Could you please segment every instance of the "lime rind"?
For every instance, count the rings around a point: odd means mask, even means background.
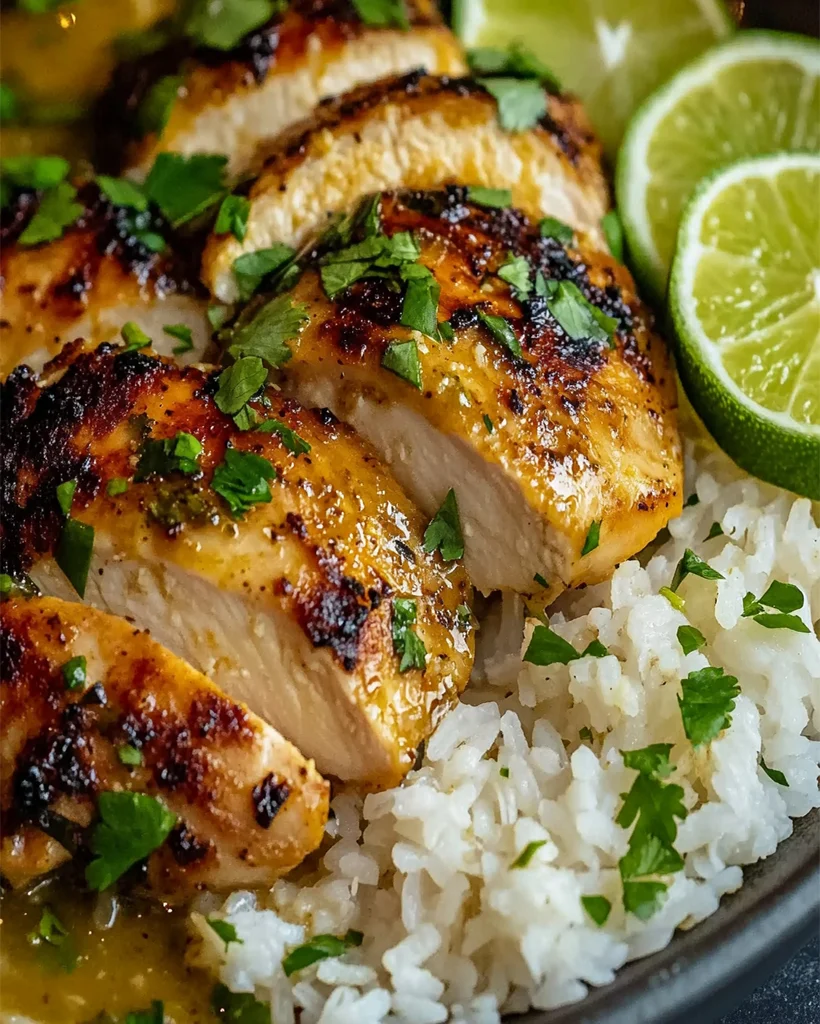
[[[615,187],[619,211],[623,221],[632,265],[641,284],[656,303],[662,302],[665,294],[667,270],[656,246],[646,208],[647,192],[652,179],[648,154],[657,126],[689,92],[709,84],[717,73],[733,65],[751,61],[778,60],[793,63],[806,73],[809,83],[812,76],[820,76],[820,43],[807,37],[779,32],[745,30],[711,49],[681,70],[639,107],[628,126],[618,156],[615,178]],[[738,117],[748,116],[739,106]],[[728,153],[726,162],[730,163],[734,156]]]
[[[728,372],[721,358],[721,346],[706,334],[697,315],[694,294],[695,275],[706,248],[700,238],[705,214],[719,194],[734,184],[753,178],[776,179],[778,174],[792,170],[807,170],[820,176],[820,153],[784,153],[749,158],[718,170],[701,182],[688,202],[682,218],[669,283],[669,305],[677,349],[679,375],[691,404],[722,449],[742,468],[765,481],[820,501],[820,422],[797,423],[791,412],[768,409],[744,392]],[[805,374],[818,373],[817,389],[820,389],[820,285],[813,299],[793,316],[813,309],[818,328],[813,347],[806,355],[793,391],[807,390]],[[817,272],[820,276],[820,242],[818,238]]]

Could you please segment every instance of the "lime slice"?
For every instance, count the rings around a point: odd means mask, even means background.
[[[670,279],[669,303],[678,343],[678,370],[690,401],[719,445],[745,470],[770,482],[815,499],[820,497],[820,154],[779,154],[741,161],[717,172],[698,187],[683,215]]]
[[[721,0],[505,0],[453,0],[453,26],[467,47],[504,47],[517,40],[539,56],[554,72],[564,86],[582,98],[609,155],[614,157],[628,119],[639,104],[674,71],[733,30],[733,24]]]
[[[820,44],[810,38],[767,32],[742,32],[685,68],[646,102],[629,125],[618,159],[616,193],[634,268],[644,287],[656,301],[663,298],[681,211],[695,185],[710,172],[741,158],[786,150],[814,150],[820,148]]]

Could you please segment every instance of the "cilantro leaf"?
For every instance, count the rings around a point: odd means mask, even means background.
[[[606,923],[611,911],[611,903],[606,897],[599,895],[586,895],[581,897],[581,904],[586,912],[596,925],[601,927]]]
[[[695,627],[690,625],[680,625],[677,630],[677,638],[685,656],[698,649],[706,644],[706,640],[702,633]]]
[[[269,1004],[258,1001],[252,993],[233,993],[222,982],[215,984],[211,998],[211,1008],[217,1019],[228,1024],[271,1024],[271,1010]]]
[[[443,560],[450,561],[460,559],[464,553],[464,543],[456,494],[451,488],[424,533],[424,549],[428,554],[439,549]]]
[[[283,422],[275,418],[268,418],[257,427],[258,431],[265,433],[275,433],[280,437],[285,447],[294,455],[306,454],[310,452],[312,446]]]
[[[665,901],[667,887],[665,883],[657,881],[631,881],[623,880],[623,902],[625,910],[632,913],[641,920],[647,921],[659,910]]]
[[[560,636],[547,626],[539,625],[534,628],[528,647],[522,659],[526,662],[544,667],[554,664],[568,664],[581,656],[571,643]]]
[[[688,496],[688,497],[684,503],[684,507],[692,507],[697,505],[701,502],[696,492]]]
[[[224,198],[218,212],[213,231],[216,235],[232,233],[237,240],[244,241],[250,209],[250,202],[246,197],[232,194]]]
[[[416,340],[412,339],[405,342],[391,342],[384,351],[381,362],[383,367],[405,380],[420,390],[422,386],[421,367]]]
[[[180,344],[172,348],[173,355],[180,355],[192,350],[194,346],[191,328],[184,324],[180,323],[178,324],[169,324],[163,326],[163,332],[169,336],[179,340]]]
[[[127,478],[120,477],[116,477],[109,480],[106,486],[106,494],[111,497],[114,497],[124,493],[128,490],[129,482]]]
[[[136,483],[142,482],[153,476],[164,478],[176,472],[191,476],[201,471],[197,460],[204,449],[197,438],[187,432],[178,432],[174,437],[160,440],[149,438],[143,444],[134,477]]]
[[[706,541],[725,534],[719,522],[713,522],[707,535],[703,540]]]
[[[295,256],[295,251],[287,245],[278,243],[271,247],[243,254],[236,259],[233,264],[233,272],[239,292],[240,299],[247,300],[254,294],[265,277],[285,267]]]
[[[141,751],[137,748],[129,744],[125,744],[117,747],[117,755],[119,760],[123,765],[130,766],[140,766],[143,762],[143,757]]]
[[[689,575],[695,575],[708,580],[720,580],[725,579],[723,575],[697,556],[694,552],[687,548],[676,567],[670,587],[672,592],[676,592],[684,579]]]
[[[94,528],[90,525],[69,517],[65,523],[55,551],[55,560],[80,597],[84,597],[93,551],[94,535]]]
[[[172,226],[176,228],[201,214],[220,202],[226,192],[223,179],[228,157],[221,155],[194,154],[188,157],[175,153],[161,152],[157,156],[144,185],[144,192],[160,209]]]
[[[599,658],[605,657],[609,655],[609,652],[605,646],[597,639],[593,639],[588,645],[581,654],[581,657],[588,656]]]
[[[468,186],[467,193],[468,200],[482,207],[494,209],[506,208],[512,205],[512,192],[508,189],[504,189],[490,188],[478,186]]]
[[[121,327],[121,335],[126,344],[122,351],[123,353],[135,351],[149,346],[153,343],[151,339],[134,321],[128,321]]]
[[[102,194],[114,205],[133,209],[139,212],[144,212],[148,207],[148,200],[138,185],[125,178],[117,178],[104,175],[97,175],[95,180]]]
[[[395,598],[393,602],[392,615],[392,637],[394,650],[401,658],[399,669],[402,673],[413,668],[424,671],[426,663],[426,648],[422,640],[412,628],[417,618],[417,605],[415,599],[405,598]]]
[[[547,100],[543,87],[536,79],[521,79],[505,77],[489,78],[482,77],[477,79],[478,83],[495,98],[498,106],[498,116],[501,127],[508,131],[524,131],[534,127],[547,112]]]
[[[231,923],[220,918],[208,917],[206,919],[207,923],[225,944],[226,949],[231,943],[244,944],[244,940],[239,937],[235,926]]]
[[[513,869],[521,869],[527,867],[532,860],[536,852],[541,848],[546,845],[547,840],[533,840],[528,843],[510,866]]]
[[[40,203],[33,216],[19,238],[19,243],[24,246],[31,246],[52,241],[62,236],[65,229],[74,224],[83,212],[82,204],[75,202],[77,190],[67,182],[62,182],[43,192]]]
[[[273,499],[268,482],[276,477],[276,470],[268,460],[253,453],[241,451],[229,446],[225,451],[223,462],[216,467],[211,483],[211,488],[226,501],[234,518],[239,519],[257,503],[268,503]]]
[[[712,740],[731,724],[731,715],[740,689],[736,678],[725,674],[723,669],[710,666],[689,674],[682,682],[682,694],[677,697],[686,737],[697,747]]]
[[[551,91],[560,92],[560,84],[550,69],[534,54],[517,41],[511,44],[506,51],[494,48],[485,47],[468,50],[467,59],[471,72],[475,75],[503,75],[528,79],[536,79]]]
[[[230,307],[216,303],[212,303],[207,307],[206,314],[207,318],[212,329],[215,331],[219,330],[226,322],[230,314]]]
[[[510,252],[507,261],[498,268],[498,276],[512,286],[516,293],[516,298],[526,298],[532,290],[532,285],[530,281],[531,267],[525,256],[515,256]]]
[[[49,905],[45,905],[42,909],[38,925],[27,937],[29,943],[35,946],[47,946],[50,952],[56,955],[56,959],[59,964],[67,973],[71,973],[76,967],[78,962],[78,957],[75,944],[68,930]]]
[[[789,784],[784,773],[776,769],[770,768],[766,763],[762,755],[760,757],[760,766],[767,776],[778,785],[788,788]]]
[[[293,974],[321,960],[341,956],[350,948],[361,945],[363,938],[362,933],[350,929],[343,937],[326,934],[316,935],[303,945],[295,948],[283,959],[282,964],[285,975],[289,977]]]
[[[488,414],[483,414],[483,422],[486,430],[488,434],[492,434],[494,431],[494,425],[492,420]]]
[[[224,51],[230,50],[237,46],[246,35],[260,27],[271,18],[278,7],[276,0],[221,0],[218,4],[207,0],[199,0],[193,7],[184,27],[185,34],[201,45]]]
[[[64,679],[66,690],[73,691],[84,688],[87,680],[87,658],[80,654],[69,659],[62,667],[62,674]]]
[[[554,217],[545,217],[539,223],[539,229],[542,237],[553,238],[560,242],[564,246],[571,245],[574,238],[574,231],[572,227]]]
[[[145,794],[129,792],[104,792],[99,795],[98,808],[101,817],[91,833],[90,848],[95,857],[85,869],[85,879],[91,889],[105,890],[134,865],[148,856],[162,845],[176,822],[176,817],[160,800]]]
[[[589,340],[606,342],[610,344],[618,323],[616,319],[608,316],[587,300],[576,284],[570,281],[559,281],[556,286],[552,296],[547,298],[547,306],[552,316],[558,323],[567,336],[573,340]]]
[[[601,520],[596,520],[591,523],[583,545],[581,551],[581,558],[595,550],[599,545],[601,525]]]
[[[763,612],[754,616],[754,621],[760,625],[770,629],[778,629],[782,628],[801,633],[810,634],[811,630],[799,616],[791,614],[775,613],[767,613]]]
[[[413,263],[403,265],[400,272],[402,279],[407,282],[400,321],[403,326],[416,330],[429,337],[435,338],[438,330],[437,315],[440,287],[431,271],[424,265]]]
[[[323,286],[328,298],[333,299],[357,281],[370,275],[383,276],[386,269],[398,267],[406,263],[416,263],[420,254],[419,247],[411,232],[398,232],[390,237],[383,235],[370,235],[362,241],[338,250],[328,252],[323,256],[320,274]]]
[[[790,613],[801,609],[804,604],[804,595],[797,586],[774,580],[759,600],[762,605],[776,610],[783,613]]]
[[[267,373],[259,356],[246,356],[239,359],[220,373],[218,380],[218,388],[214,397],[215,404],[225,414],[232,415],[238,412],[263,386],[267,378]]]
[[[41,156],[19,155],[0,159],[0,175],[14,186],[39,190],[53,188],[65,181],[70,169],[70,163],[61,156]]]
[[[265,304],[250,321],[233,331],[231,344],[228,350],[235,357],[257,357],[273,368],[277,368],[292,358],[292,351],[288,343],[298,338],[309,318],[307,308],[304,304],[294,302],[290,295],[277,296]]]
[[[359,17],[365,25],[377,27],[397,27],[405,30],[409,28],[409,20],[404,0],[352,0],[353,5]]]
[[[617,210],[613,209],[606,213],[601,221],[601,226],[608,246],[611,254],[619,262],[623,262],[624,258],[624,236],[623,227]]]
[[[140,133],[144,135],[155,133],[160,137],[170,117],[175,102],[184,83],[184,79],[177,75],[166,75],[157,80],[149,89],[140,104],[136,114],[136,122]]]
[[[809,633],[809,629],[800,617],[789,613],[802,609],[805,597],[798,587],[775,580],[758,600],[752,593],[746,593],[743,603],[743,617],[754,617],[754,621],[767,628],[787,628],[798,632]],[[773,608],[780,614],[765,613],[764,607]]]
[[[510,351],[515,357],[522,358],[522,351],[520,343],[509,321],[503,317],[484,313],[483,311],[477,310],[478,317],[481,322],[488,330],[494,339]]]
[[[65,517],[69,515],[72,507],[73,499],[77,486],[77,479],[75,478],[59,484],[55,489],[58,504]]]

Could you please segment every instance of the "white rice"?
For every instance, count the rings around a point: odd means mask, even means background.
[[[244,941],[226,946],[195,912],[191,926],[201,938],[191,955],[232,989],[270,1003],[275,1024],[308,1024],[437,1024],[444,1021],[496,1024],[503,1013],[560,1006],[583,998],[590,986],[606,985],[625,962],[665,947],[677,927],[690,927],[715,911],[722,895],[742,885],[742,866],[769,856],[792,831],[792,820],[820,804],[817,783],[820,741],[820,642],[815,634],[766,629],[741,614],[744,593],[761,594],[774,579],[797,585],[807,598],[799,615],[811,626],[820,616],[820,532],[808,502],[744,476],[720,453],[688,453],[687,480],[700,499],[669,526],[670,537],[643,566],[636,559],[621,565],[609,582],[563,597],[550,615],[550,626],[580,650],[597,637],[611,654],[540,668],[521,662],[523,607],[512,599],[484,626],[477,679],[431,740],[423,764],[401,787],[361,799],[348,794],[337,797],[328,830],[333,840],[317,873],[302,883],[278,882],[263,909],[249,893],[234,894],[221,910]],[[684,788],[688,816],[680,825],[675,847],[685,857],[685,869],[671,878],[663,907],[645,923],[623,911],[618,861],[627,850],[628,833],[614,821],[636,773],[625,768],[619,750],[672,742],[673,781]],[[741,685],[730,727],[708,746],[694,750],[684,733],[677,698],[682,677],[709,664],[725,668]],[[351,927],[364,933],[363,945],[285,978],[282,956],[315,933],[342,935]],[[687,618],[659,594],[687,546],[726,576],[716,583],[689,576],[680,587]],[[613,906],[604,928],[596,927],[580,904],[582,894],[604,894]],[[684,656],[675,633],[688,620],[708,638],[706,647]],[[545,840],[525,869],[509,870],[516,857],[532,840]],[[786,774],[788,789],[773,782],[758,765],[762,753],[768,766]],[[715,520],[726,534],[705,542]],[[595,741],[580,742],[579,729],[592,728]],[[535,623],[525,623],[524,647]]]

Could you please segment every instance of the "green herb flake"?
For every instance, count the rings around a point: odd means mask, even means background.
[[[143,756],[140,750],[129,744],[118,746],[117,751],[118,760],[124,765],[131,767],[140,766],[143,762]]]
[[[150,346],[152,342],[150,337],[133,321],[127,321],[121,329],[121,337],[127,343],[122,351],[124,353],[135,351]]]
[[[492,209],[501,209],[510,207],[512,203],[512,192],[508,189],[503,189],[489,188],[478,186],[470,186],[467,190],[467,199],[479,206]]]
[[[177,324],[163,325],[163,332],[169,336],[181,341],[179,345],[173,347],[172,352],[175,355],[180,355],[193,350],[194,346],[193,342],[192,329],[184,324],[181,323]]]
[[[696,748],[715,738],[731,724],[735,700],[741,691],[736,678],[725,674],[722,668],[710,666],[691,673],[681,682],[682,694],[677,697],[686,736]]]
[[[428,553],[439,550],[444,561],[452,561],[462,558],[464,553],[464,542],[455,490],[451,488],[424,533],[424,550]]]
[[[267,372],[259,356],[246,356],[239,359],[220,373],[214,400],[219,410],[228,415],[232,415],[238,412],[261,390],[267,378]]]
[[[161,152],[157,156],[144,185],[144,193],[155,202],[172,226],[176,228],[205,212],[221,201],[225,193],[223,179],[228,157],[218,155],[194,154],[188,157],[168,152]]]
[[[611,911],[611,903],[606,897],[599,895],[586,895],[581,897],[581,904],[588,915],[597,926],[601,927],[606,923]]]
[[[415,599],[407,598],[395,598],[393,602],[392,615],[392,638],[395,653],[401,657],[399,669],[402,673],[412,669],[418,669],[424,671],[426,663],[426,647],[413,628],[417,618],[417,605]]]
[[[547,840],[533,840],[528,843],[510,866],[513,869],[522,869],[528,866],[538,850],[547,844]]]
[[[94,530],[92,526],[72,518],[67,518],[55,551],[55,561],[74,588],[80,598],[84,597],[93,552]]]
[[[74,224],[83,212],[82,204],[75,202],[77,190],[67,182],[62,182],[45,191],[33,216],[19,238],[19,243],[23,246],[32,246],[52,241],[61,237],[65,229]]]
[[[282,961],[283,969],[287,977],[315,963],[325,959],[341,956],[349,949],[361,945],[363,936],[361,932],[350,930],[342,937],[326,934],[315,936],[303,945],[292,950]]]
[[[553,217],[545,217],[539,223],[539,228],[541,236],[547,238],[553,238],[559,242],[564,246],[568,246],[572,244],[574,239],[574,229],[565,223]]]
[[[695,575],[707,580],[720,580],[725,579],[723,575],[697,556],[692,550],[687,548],[676,567],[670,587],[672,592],[676,592],[684,579],[689,575]]]
[[[409,28],[409,19],[404,0],[352,0],[353,6],[362,22],[366,25],[376,27],[397,27],[405,30]]]
[[[251,320],[234,330],[228,352],[235,357],[257,357],[274,369],[285,364],[293,355],[289,343],[297,339],[309,319],[307,308],[304,304],[294,302],[290,295],[279,295],[263,305]]]
[[[148,200],[138,185],[125,178],[117,178],[104,175],[97,175],[95,180],[101,192],[113,205],[133,209],[139,212],[144,212],[148,207]]]
[[[484,414],[482,418],[486,430],[488,434],[492,434],[494,431],[494,425],[492,420],[488,414]]]
[[[390,342],[384,352],[381,362],[382,367],[395,374],[420,390],[422,386],[421,365],[416,341],[412,339],[404,342]]]
[[[61,669],[66,689],[70,691],[74,691],[84,689],[87,681],[87,660],[85,656],[81,655],[76,655],[68,660]]]
[[[599,546],[601,525],[601,521],[597,520],[592,522],[590,526],[581,550],[581,558],[590,553]]]
[[[124,1024],[164,1024],[165,1020],[164,1005],[162,1001],[158,1000],[153,1000],[149,1009],[132,1011],[126,1014]]]
[[[182,76],[168,75],[160,78],[152,85],[141,102],[136,115],[137,126],[141,134],[145,135],[155,133],[160,137],[170,117],[174,104],[184,83]]]
[[[20,106],[19,99],[15,91],[8,83],[0,82],[0,123],[5,122],[13,121],[19,117],[20,111]]]
[[[54,188],[65,180],[70,170],[70,163],[61,156],[40,156],[20,155],[0,159],[0,175],[14,186],[39,190]]]
[[[135,482],[142,482],[154,476],[164,478],[174,473],[181,473],[185,475],[194,475],[200,471],[198,459],[203,450],[201,442],[191,434],[184,432],[179,432],[171,438],[163,439],[147,439],[142,446],[134,478]]]
[[[573,340],[587,340],[605,342],[611,346],[613,337],[619,323],[616,319],[608,316],[596,306],[589,302],[575,283],[570,281],[561,281],[556,283],[551,296],[547,298],[547,305],[551,315],[558,323],[567,336]]]
[[[438,323],[437,327],[439,340],[449,343],[453,342],[455,338],[455,333],[451,324],[449,321],[443,321]]]
[[[610,252],[615,260],[622,263],[624,260],[624,234],[623,227],[618,212],[613,209],[604,215],[601,221],[601,226]]]
[[[129,487],[129,479],[121,477],[117,477],[109,480],[106,486],[106,494],[110,497],[115,497],[126,492]]]
[[[607,657],[609,655],[609,651],[601,641],[597,639],[593,639],[581,653],[581,657],[589,656],[599,658]]]
[[[532,285],[530,280],[531,268],[529,261],[523,256],[514,256],[511,252],[506,262],[499,267],[497,275],[514,289],[516,299],[526,299],[532,291]]]
[[[49,905],[44,905],[36,928],[26,936],[29,944],[46,949],[54,955],[59,966],[68,973],[73,972],[78,962],[78,956],[75,944],[68,930]]]
[[[761,613],[754,616],[754,621],[758,624],[766,628],[773,629],[787,629],[797,633],[810,634],[811,630],[799,616],[791,614],[775,613]]]
[[[666,897],[667,885],[659,881],[631,881],[623,880],[623,899],[624,909],[643,921],[647,921],[662,907]]]
[[[407,283],[400,321],[402,325],[432,338],[436,338],[438,331],[437,311],[440,293],[440,287],[431,271],[425,266],[416,263],[402,265],[400,272],[401,277]]]
[[[64,482],[58,485],[55,489],[58,504],[65,517],[70,516],[73,499],[77,486],[78,482],[76,478]]]
[[[296,251],[283,244],[278,243],[271,247],[243,254],[234,261],[232,269],[239,293],[240,299],[247,300],[252,296],[266,277],[282,269],[293,260]]]
[[[487,314],[477,309],[479,320],[488,330],[494,339],[505,347],[516,357],[522,358],[522,351],[520,343],[509,321],[500,316]]]
[[[680,625],[677,630],[677,639],[685,655],[701,648],[706,644],[706,639],[703,635],[696,627],[689,625]]]
[[[707,535],[703,540],[707,541],[716,537],[724,535],[723,528],[719,522],[713,522]]]
[[[549,626],[537,625],[534,629],[523,660],[528,663],[543,667],[555,664],[567,664],[582,657],[571,643],[553,631]]]
[[[271,1024],[271,1009],[269,1004],[258,1001],[252,993],[233,993],[222,982],[215,984],[211,998],[211,1008],[216,1018],[225,1024]]]
[[[216,303],[212,303],[207,307],[206,314],[207,318],[212,330],[217,331],[226,323],[231,313],[231,307]]]
[[[96,890],[107,889],[130,868],[147,857],[162,845],[176,822],[176,817],[160,800],[145,794],[129,792],[104,792],[99,795],[98,806],[100,817],[91,834],[90,848],[95,857],[85,869],[85,879],[90,888]]]
[[[527,79],[536,79],[552,92],[560,92],[560,84],[550,68],[546,65],[532,52],[516,40],[505,50],[488,47],[484,47],[468,50],[467,59],[471,72],[475,75],[502,75]]]
[[[777,784],[784,787],[789,788],[789,784],[784,773],[776,769],[770,768],[766,763],[761,754],[759,763],[761,768],[770,779]]]
[[[256,504],[268,503],[273,499],[268,482],[276,477],[276,470],[268,460],[253,453],[245,452],[230,447],[225,450],[224,460],[216,467],[211,483],[211,488],[226,501],[234,518],[239,519]]]
[[[262,433],[273,433],[279,436],[287,450],[295,455],[306,454],[310,452],[312,446],[283,422],[275,418],[271,418],[262,422],[257,428]]]
[[[499,775],[503,778],[510,778],[510,772],[509,767],[503,766],[499,770]]]
[[[549,583],[543,575],[539,573],[535,573],[533,579],[534,582],[545,589],[549,588]]]
[[[685,600],[668,587],[664,586],[659,589],[659,595],[664,597],[677,611],[683,613],[685,609]]]
[[[207,923],[210,927],[224,943],[226,950],[231,943],[244,944],[244,940],[239,937],[235,926],[231,923],[222,919],[213,917],[206,918]]]
[[[697,494],[693,493],[688,497],[684,503],[684,507],[693,507],[699,504],[700,500]]]
[[[593,742],[593,735],[591,729],[587,726],[583,726],[579,731],[579,739],[589,742]]]
[[[200,45],[223,51],[232,50],[251,32],[260,27],[272,17],[282,6],[275,0],[221,0],[217,3],[206,1],[188,5],[189,14],[184,26],[185,34]]]
[[[223,200],[218,212],[213,232],[218,235],[231,233],[240,243],[245,238],[250,210],[250,202],[246,197],[237,195],[228,195]]]
[[[480,77],[475,80],[497,101],[499,122],[504,129],[511,132],[525,131],[535,127],[547,111],[547,97],[541,84],[536,79],[521,79],[502,77],[492,78]]]
[[[774,580],[765,593],[757,600],[751,592],[745,595],[743,603],[743,617],[753,617],[754,621],[763,627],[773,629],[783,628],[808,635],[812,631],[800,617],[791,613],[801,609],[804,603],[804,595],[797,586]],[[774,608],[776,612],[766,612],[764,608]]]

